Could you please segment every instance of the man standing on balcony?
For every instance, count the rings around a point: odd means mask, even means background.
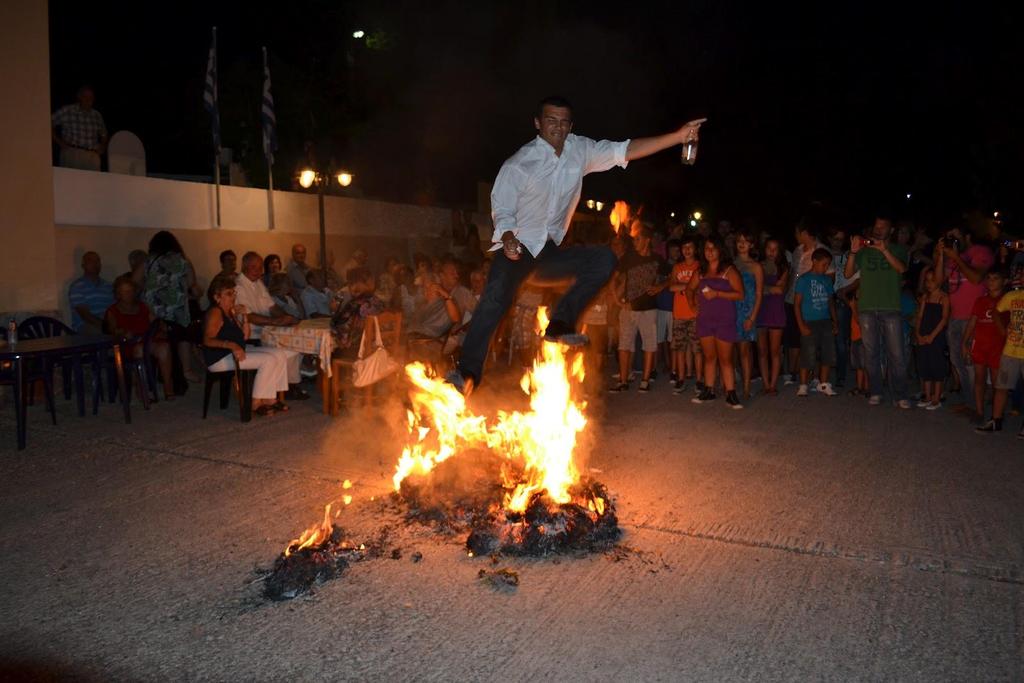
[[[446,379],[466,396],[479,383],[492,334],[510,306],[521,283],[534,272],[547,281],[574,278],[574,282],[555,307],[544,339],[568,345],[584,345],[587,339],[575,331],[577,320],[592,298],[607,283],[616,266],[616,257],[606,245],[561,247],[580,197],[583,175],[607,170],[697,138],[702,119],[695,120],[666,135],[615,142],[572,135],[573,113],[571,104],[562,97],[548,97],[540,102],[533,121],[539,135],[520,149],[502,165],[491,194],[493,230],[491,251],[497,252],[483,293],[467,331],[459,364]]]
[[[102,115],[93,108],[95,97],[93,89],[88,85],[80,87],[77,93],[77,103],[64,106],[54,113],[52,119],[52,134],[54,142],[60,147],[60,166],[86,170],[101,171],[101,155],[105,153],[108,140],[107,130]]]

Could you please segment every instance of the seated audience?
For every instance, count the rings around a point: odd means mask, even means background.
[[[219,258],[220,265],[221,267],[220,274],[234,277],[237,276],[237,256],[233,250],[228,249],[220,253]]]
[[[301,291],[301,302],[308,318],[331,317],[337,309],[338,304],[332,292],[327,289],[324,274],[320,269],[310,269],[307,273],[307,287]]]
[[[377,297],[387,304],[391,302],[396,288],[397,271],[400,265],[399,260],[390,257],[387,261],[384,272],[379,276],[376,294]]]
[[[366,320],[371,316],[379,315],[384,309],[383,303],[375,295],[375,279],[369,268],[356,268],[347,272],[348,286],[347,298],[338,308],[332,318],[332,326],[336,341],[337,353],[343,358],[354,359],[357,355]]]
[[[83,254],[81,265],[84,274],[70,284],[68,293],[71,312],[71,327],[77,333],[98,335],[103,333],[103,319],[107,309],[114,301],[112,285],[100,277],[102,266],[100,257],[95,251],[89,251]]]
[[[365,249],[361,248],[356,248],[351,257],[346,263],[342,271],[347,274],[350,269],[367,267],[368,255]]]
[[[224,275],[217,275],[211,283],[209,290],[211,305],[207,312],[204,327],[203,346],[204,358],[210,372],[232,371],[236,366],[242,369],[256,369],[256,374],[253,387],[253,399],[254,413],[261,416],[268,416],[288,409],[284,401],[279,399],[279,394],[289,389],[286,357],[281,349],[258,347],[246,344],[246,340],[251,334],[246,308],[236,302],[235,279]]]
[[[128,272],[133,273],[140,267],[144,265],[148,255],[144,250],[138,249],[131,251],[128,258],[130,267]]]
[[[283,312],[297,319],[303,319],[307,317],[301,303],[295,297],[292,288],[290,278],[287,273],[281,272],[277,272],[270,279],[268,290],[275,303],[280,307]]]
[[[437,282],[427,281],[417,296],[413,313],[408,328],[410,335],[426,338],[439,338],[448,332],[453,326],[461,324],[465,313],[471,313],[476,305],[476,300],[468,289],[459,284],[457,264],[451,259],[443,261],[439,269]]]
[[[287,267],[287,271],[292,283],[293,291],[299,294],[307,285],[306,274],[310,267],[306,264],[307,252],[305,245],[296,243],[292,248],[292,258]]]
[[[470,272],[469,280],[470,282],[470,291],[478,303],[482,295],[486,282],[486,275],[483,268],[476,268]]]
[[[105,315],[106,327],[110,334],[120,337],[140,337],[146,334],[155,318],[145,303],[138,300],[137,287],[130,274],[119,276],[115,281],[113,288],[116,298],[115,302],[107,310]],[[171,350],[166,335],[161,332],[153,335],[150,341],[150,354],[156,361],[160,374],[166,400],[172,400],[175,396],[173,383]],[[134,344],[125,349],[133,358],[141,359],[145,348],[140,344]],[[140,393],[146,389],[140,386],[136,388]]]
[[[258,253],[249,251],[242,257],[242,271],[236,281],[236,301],[246,309],[251,331],[256,339],[260,335],[263,325],[274,325],[283,326],[296,324],[298,319],[284,311],[273,299],[262,280],[263,270],[263,260]],[[301,354],[295,351],[275,349],[287,355],[288,381],[292,386],[288,395],[289,399],[307,399],[309,395],[298,387],[301,380],[300,368],[301,364]]]
[[[270,280],[273,275],[283,270],[281,259],[277,254],[270,254],[264,258],[264,284],[270,287]]]

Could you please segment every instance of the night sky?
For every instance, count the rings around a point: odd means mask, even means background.
[[[1000,210],[1018,228],[1024,144],[1018,18],[1008,10],[971,2],[943,11],[848,3],[781,9],[777,3],[679,2],[652,3],[460,2],[345,3],[339,0],[264,4],[246,3],[95,4],[55,0],[50,2],[52,94],[54,107],[72,100],[77,84],[91,82],[110,130],[131,129],[143,139],[151,173],[210,174],[209,122],[200,102],[211,26],[219,26],[222,139],[240,155],[254,182],[265,183],[258,114],[262,75],[260,45],[269,47],[280,143],[274,183],[284,187],[303,158],[303,142],[315,141],[320,155],[354,170],[360,190],[368,197],[455,206],[474,205],[477,180],[492,180],[503,160],[533,136],[532,108],[543,95],[560,93],[575,103],[576,133],[613,140],[665,132],[696,116],[707,116],[697,166],[681,167],[676,149],[585,180],[584,197],[643,203],[652,217],[699,208],[712,216],[779,230],[793,225],[811,202],[820,202],[851,222],[865,222],[880,208],[942,229],[967,209]],[[362,41],[351,38],[357,28],[368,34]]]

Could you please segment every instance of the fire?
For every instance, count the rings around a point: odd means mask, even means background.
[[[407,425],[412,443],[404,448],[393,478],[395,489],[400,491],[402,481],[411,474],[426,475],[438,464],[466,449],[487,449],[505,459],[502,476],[505,490],[504,508],[516,512],[524,512],[533,495],[543,491],[555,503],[571,503],[570,488],[579,481],[580,475],[574,456],[578,436],[586,427],[585,402],[574,399],[572,380],[584,380],[583,356],[577,353],[571,361],[562,346],[544,340],[539,356],[522,378],[520,386],[529,397],[530,411],[499,412],[495,421],[489,425],[486,419],[469,411],[461,394],[442,380],[428,377],[424,366],[418,362],[408,365],[405,370],[414,387]],[[538,329],[543,330],[547,323],[547,311],[542,307],[538,312]],[[590,509],[596,510],[594,501],[589,501]]]
[[[329,502],[325,507],[324,518],[320,524],[304,531],[299,538],[290,542],[283,553],[287,557],[293,553],[309,547],[317,546],[328,540],[332,534],[332,524],[330,520],[330,515],[331,505]]]
[[[614,203],[614,206],[610,212],[609,217],[610,222],[616,233],[618,233],[620,226],[629,224],[630,212],[630,208],[626,202],[619,200]]]

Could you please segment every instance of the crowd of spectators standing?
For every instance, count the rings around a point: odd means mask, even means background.
[[[1024,254],[1016,241],[996,233],[956,227],[936,233],[880,215],[864,229],[800,223],[791,235],[702,223],[693,231],[676,224],[658,228],[638,221],[607,238],[619,261],[614,277],[581,318],[581,329],[592,338],[588,352],[599,367],[614,361],[611,392],[650,392],[659,377],[666,379],[674,395],[691,392],[694,404],[712,403],[723,393],[725,405],[737,410],[757,396],[772,397],[787,389],[799,397],[860,396],[870,404],[936,410],[946,407],[969,418],[981,433],[999,432],[1008,412],[1018,413],[1024,394],[1019,387],[1024,364]],[[414,255],[410,265],[392,257],[376,275],[368,267],[368,251],[357,248],[340,271],[310,266],[305,245],[295,243],[289,255],[221,252],[219,272],[205,293],[198,286],[194,268],[174,236],[164,230],[153,237],[147,249],[129,254],[130,270],[111,285],[100,279],[101,257],[91,251],[82,256],[83,275],[69,286],[73,328],[80,331],[143,334],[153,320],[160,321],[151,348],[167,398],[186,389],[207,368],[224,365],[229,354],[239,363],[270,365],[259,398],[267,411],[288,409],[276,396],[305,398],[299,382],[315,370],[298,354],[254,345],[262,325],[293,325],[304,319],[328,318],[339,356],[354,359],[367,319],[384,311],[401,311],[405,338],[434,343],[441,361],[457,356],[464,329],[487,282],[489,261],[477,245],[471,257]],[[537,308],[556,299],[557,292],[527,281],[492,343],[492,353],[528,365],[537,350]]]
[[[661,370],[676,394],[683,394],[692,379],[693,403],[710,403],[724,390],[726,404],[735,409],[758,394],[770,397],[792,384],[796,397],[858,395],[874,406],[888,402],[902,409],[940,410],[945,406],[970,419],[979,433],[999,432],[1008,411],[1020,412],[1024,340],[1024,243],[1001,234],[994,220],[972,230],[959,225],[933,234],[922,227],[880,216],[863,229],[836,226],[824,228],[802,221],[790,236],[735,227],[724,221],[715,229],[705,222],[693,233],[677,225],[658,230],[638,222],[612,242],[620,257],[617,275],[601,303],[609,308],[608,324],[617,326],[619,365],[610,391],[629,391],[631,378],[638,376],[637,391],[647,393]],[[632,360],[638,338],[644,362]]]

